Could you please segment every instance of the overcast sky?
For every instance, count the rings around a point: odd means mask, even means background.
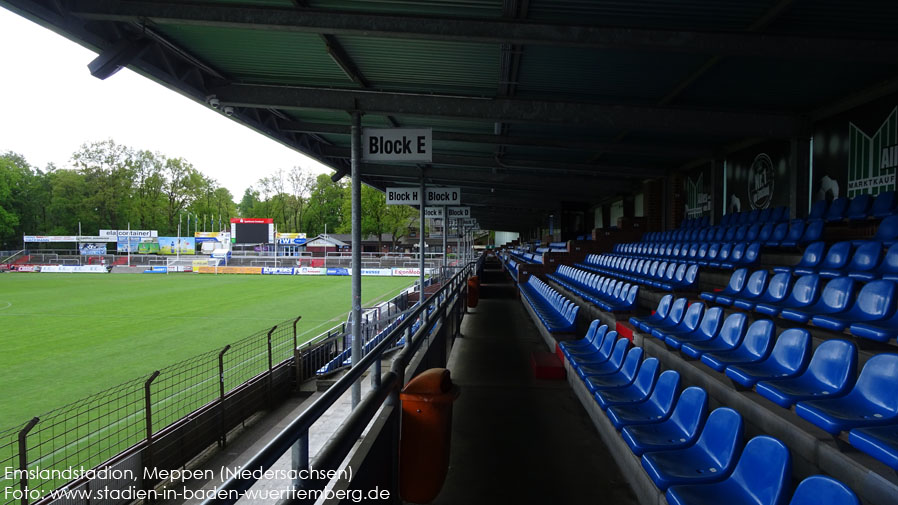
[[[170,157],[183,157],[203,173],[229,189],[238,201],[248,186],[279,168],[302,166],[317,172],[330,172],[325,166],[246,128],[216,112],[127,69],[123,69],[104,81],[90,75],[86,65],[96,56],[93,52],[22,17],[0,8],[0,111],[0,152],[12,151],[21,154],[34,166],[43,168],[51,161],[59,167],[70,167],[70,157],[83,143],[111,139],[134,148],[156,151]]]

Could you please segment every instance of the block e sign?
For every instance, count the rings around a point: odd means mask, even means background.
[[[362,161],[397,161],[420,162],[432,162],[432,129],[395,128],[387,129],[366,128],[362,129]]]

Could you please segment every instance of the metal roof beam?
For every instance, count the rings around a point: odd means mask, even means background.
[[[562,163],[543,160],[507,160],[500,163],[494,158],[487,157],[444,154],[435,153],[431,163],[435,165],[457,167],[479,167],[491,170],[502,170],[518,172],[546,173],[550,175],[565,176],[572,175],[595,176],[613,176],[617,178],[648,178],[661,176],[667,173],[666,169],[620,166]],[[334,147],[322,147],[322,154],[330,158],[350,158],[350,148]],[[378,164],[370,161],[369,165]]]
[[[446,141],[511,146],[519,146],[579,150],[600,150],[609,153],[641,155],[656,157],[671,157],[684,158],[710,156],[712,149],[690,146],[632,142],[628,143],[617,143],[580,139],[547,138],[532,136],[518,136],[487,134],[476,134],[434,130],[431,137],[435,141]],[[281,123],[281,131],[340,135],[350,135],[349,125],[342,125],[290,121]]]
[[[898,50],[898,42],[887,40],[867,40],[730,32],[689,31],[542,23],[523,20],[450,18],[409,15],[340,12],[200,3],[93,0],[73,0],[67,3],[74,14],[84,19],[122,21],[146,20],[154,22],[213,27],[388,37],[393,38],[590,47],[595,48],[678,52],[765,57],[860,61],[891,61]]]
[[[789,138],[808,131],[808,121],[790,114],[748,111],[732,111],[653,106],[563,102],[512,98],[487,98],[306,87],[230,84],[212,89],[222,104],[244,107],[303,108],[346,111],[359,110],[370,113],[475,119],[506,122],[580,125],[622,130],[626,129],[747,136],[765,136],[773,138]]]

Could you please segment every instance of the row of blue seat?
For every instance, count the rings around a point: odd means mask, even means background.
[[[860,194],[851,199],[844,197],[834,199],[831,203],[824,200],[815,201],[809,214],[809,219],[819,219],[829,222],[837,222],[845,220],[852,221],[859,221],[871,218],[883,218],[898,213],[898,202],[894,191],[887,191],[874,196],[867,194]]]
[[[570,266],[559,265],[555,272],[547,275],[550,278],[582,298],[604,310],[612,312],[619,311],[629,311],[634,308],[638,294],[639,284],[628,284],[624,281],[578,269]]]
[[[871,240],[853,241],[846,241],[838,242],[830,246],[827,250],[824,242],[816,242],[808,245],[799,261],[794,265],[773,267],[774,272],[788,272],[798,274],[818,273],[825,278],[832,278],[840,276],[847,276],[860,280],[872,280],[879,278],[898,280],[898,243],[893,243],[884,251],[884,242]]]
[[[654,261],[631,258],[608,254],[593,255],[587,256],[584,262],[574,264],[579,268],[590,271],[669,291],[694,289],[697,283],[699,269],[698,265],[672,261],[668,262],[658,260]]]
[[[351,347],[347,346],[344,350],[316,371],[316,375],[323,375],[335,371],[344,366],[349,366],[351,363]],[[405,318],[405,314],[401,314],[382,329],[373,337],[364,343],[363,348],[363,354],[367,354],[378,344],[391,333],[390,332],[398,326],[401,321]],[[396,344],[397,347],[406,344],[403,336]]]
[[[526,282],[519,284],[521,294],[533,309],[543,324],[549,332],[570,333],[576,331],[576,317],[580,307],[556,291],[536,276],[531,275]]]
[[[774,223],[788,220],[790,214],[789,207],[783,206],[774,208],[756,209],[750,211],[746,211],[726,214],[721,218],[720,224],[725,226],[734,225],[772,222]],[[710,222],[709,216],[703,216],[698,218],[687,218],[681,224],[680,228],[684,229],[703,228],[708,227]]]
[[[525,263],[530,263],[543,264],[543,259],[542,254],[535,254],[527,251],[523,249],[509,249],[509,254],[515,257],[519,261]]]
[[[518,262],[512,257],[510,255],[504,256],[500,254],[500,257],[505,268],[510,275],[514,283],[517,284],[518,274]]]
[[[822,237],[824,224],[822,220],[813,220],[795,219],[790,221],[775,223],[771,222],[726,226],[722,225],[699,229],[662,232],[658,235],[649,234],[636,244],[651,244],[659,242],[694,242],[698,243],[711,242],[738,242],[745,241],[752,242],[757,241],[768,247],[797,247],[818,240]]]
[[[795,279],[787,272],[776,273],[772,276],[765,270],[758,270],[749,275],[747,269],[740,269],[732,275],[727,286],[720,293],[702,292],[701,298],[720,305],[729,305],[746,310],[751,310],[770,316],[777,316],[800,323],[811,322],[817,326],[835,331],[847,330],[857,337],[883,342],[898,337],[898,294],[894,280],[875,280],[865,283],[855,292],[856,281],[848,276],[836,277],[821,287],[821,274],[806,274]]]
[[[635,244],[624,244],[622,248],[615,247],[613,254],[621,257],[652,260],[668,260],[679,261],[717,268],[732,269],[739,265],[750,265],[756,263],[760,256],[761,244],[757,242],[730,243],[705,242],[703,243],[660,243],[656,246],[642,247],[627,247]]]
[[[755,437],[743,446],[744,428],[741,416],[731,408],[721,407],[708,414],[708,395],[702,388],[688,387],[678,394],[680,376],[675,370],[660,372],[657,358],[643,359],[641,347],[628,348],[629,342],[595,321],[586,336],[578,341],[561,343],[563,353],[634,454],[639,457],[647,474],[672,504],[717,504],[730,502],[763,505],[777,505],[785,500],[791,473],[789,450],[782,442],[767,436]],[[791,504],[816,503],[830,505],[858,505],[858,499],[847,486],[829,477],[813,476],[803,481],[792,496]]]
[[[861,437],[860,447],[898,470],[898,395],[894,395],[894,385],[898,379],[898,353],[881,353],[869,359],[861,372],[857,376],[857,348],[852,342],[841,339],[826,340],[811,353],[811,338],[807,330],[800,328],[787,329],[774,339],[775,324],[763,318],[746,327],[746,314],[734,313],[723,320],[721,307],[713,307],[704,312],[704,304],[694,303],[684,311],[685,299],[673,300],[669,295],[662,298],[654,315],[642,318],[631,318],[631,323],[641,330],[663,340],[670,346],[720,372],[745,388],[754,387],[758,394],[784,408],[794,405],[799,415],[832,434],[857,429],[878,428],[858,433],[855,438]]]

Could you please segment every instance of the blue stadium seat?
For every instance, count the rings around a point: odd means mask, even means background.
[[[734,266],[747,266],[756,264],[759,261],[762,244],[759,242],[751,242],[746,248],[741,260],[737,262],[734,262]]]
[[[799,262],[792,266],[777,266],[773,267],[774,272],[778,273],[785,272],[791,272],[800,275],[812,273],[816,272],[825,255],[825,242],[819,241],[809,244],[806,248]]]
[[[771,221],[776,222],[784,221],[788,220],[789,216],[789,210],[790,210],[788,206],[780,206],[775,208],[771,215]]]
[[[632,347],[628,352],[626,357],[619,370],[613,371],[609,373],[593,373],[585,375],[584,380],[585,384],[592,394],[599,390],[608,389],[623,388],[629,385],[634,381],[643,361],[644,351],[641,347]],[[589,370],[595,371],[599,367],[589,367]]]
[[[895,191],[894,190],[881,193],[877,195],[870,209],[870,215],[875,218],[883,218],[893,214],[896,212],[896,204]]]
[[[828,202],[825,200],[819,200],[815,201],[808,216],[808,220],[823,219],[828,207]]]
[[[809,363],[811,355],[811,338],[809,333],[806,329],[798,328],[784,330],[777,338],[770,356],[764,360],[753,363],[728,365],[725,370],[726,375],[735,382],[747,388],[753,387],[758,381],[794,377],[798,376],[805,371]]]
[[[659,376],[651,395],[644,401],[614,406],[610,406],[606,412],[609,419],[617,430],[621,430],[624,426],[628,426],[662,422],[668,419],[672,412],[680,381],[679,373],[673,370],[666,370]]]
[[[623,350],[619,351],[622,359],[629,343],[628,339],[619,339],[617,332],[612,330],[607,333],[598,351],[585,355],[568,355],[568,359],[579,376],[579,369],[584,366],[594,366],[600,363],[603,363],[609,360],[618,346],[622,346]],[[618,340],[624,340],[623,344]]]
[[[817,347],[805,372],[797,377],[757,382],[755,390],[762,396],[785,408],[789,408],[792,404],[805,400],[829,397],[838,397],[847,393],[854,384],[857,366],[857,347],[851,342],[840,339],[832,339],[822,343]]]
[[[732,269],[741,263],[748,244],[743,242],[735,244],[729,256],[726,261],[718,262],[719,268]]]
[[[892,339],[898,337],[898,312],[894,312],[888,319],[874,322],[856,323],[851,323],[849,327],[850,333],[856,337],[883,342],[887,342]]]
[[[862,370],[853,389],[845,396],[838,398],[803,401],[796,404],[796,414],[833,435],[837,435],[842,431],[871,426],[878,426],[898,423],[898,395],[895,387],[898,382],[898,353],[880,353],[869,359]]]
[[[786,298],[778,302],[759,302],[755,305],[754,310],[759,313],[771,316],[777,316],[784,308],[799,309],[804,308],[816,303],[820,293],[819,285],[820,283],[820,277],[816,274],[804,275],[796,279]]]
[[[759,231],[756,240],[766,245],[768,241],[770,241],[774,231],[777,224],[773,222],[765,222]]]
[[[704,389],[692,386],[687,388],[681,392],[670,417],[665,421],[654,423],[626,426],[621,431],[622,437],[636,456],[640,456],[644,453],[653,451],[681,449],[693,444],[704,426],[708,407],[708,396]]]
[[[895,282],[887,280],[877,280],[866,283],[858,292],[855,303],[846,311],[841,313],[812,316],[811,321],[817,326],[837,331],[841,331],[850,325],[855,323],[876,322],[883,320],[895,311],[896,291]]]
[[[706,292],[702,292],[700,297],[711,302],[726,305],[731,305],[735,297],[741,293],[745,286],[748,275],[748,268],[740,268],[733,271],[727,286],[721,291],[717,293]]]
[[[824,258],[818,266],[817,273],[825,271],[831,272],[835,271],[839,271],[846,267],[851,258],[852,247],[852,243],[848,241],[844,241],[831,245]],[[829,275],[820,275],[825,278],[831,278],[840,276],[831,274]]]
[[[570,351],[582,351],[586,350],[592,352],[598,350],[609,326],[601,324],[600,320],[596,319],[591,322],[584,337],[578,340],[566,341],[559,342],[559,346],[565,354]]]
[[[875,271],[876,275],[887,280],[898,280],[898,244],[894,244],[887,249],[882,261]]]
[[[880,223],[875,234],[870,240],[882,242],[887,247],[888,247],[895,243],[898,238],[898,215],[893,215],[884,218]]]
[[[750,310],[754,307],[754,301],[762,296],[766,288],[769,275],[768,270],[757,270],[750,275],[743,290],[733,301],[733,306],[741,309]]]
[[[830,477],[819,475],[815,475],[806,478],[796,487],[789,505],[860,505],[858,498],[850,488],[843,483]]]
[[[898,470],[898,423],[883,426],[852,429],[849,434],[849,441],[851,445],[864,452],[881,461],[895,470]]]
[[[845,214],[846,218],[852,221],[864,220],[867,219],[873,199],[870,194],[864,193],[855,196],[850,202]]]
[[[832,201],[823,218],[825,222],[837,222],[844,219],[849,202],[847,197],[839,197]]]
[[[701,356],[702,363],[719,372],[723,372],[728,365],[756,363],[763,361],[770,355],[774,342],[773,336],[775,331],[775,324],[771,320],[761,319],[753,322],[747,329],[746,334],[739,346],[731,350],[708,352]]]
[[[774,247],[779,245],[786,237],[788,233],[790,226],[789,222],[781,222],[776,224],[769,238],[765,240],[764,245]]]
[[[579,376],[585,381],[587,377],[614,374],[620,370],[626,358],[630,354],[629,339],[622,338],[617,340],[614,346],[614,350],[608,360],[598,363],[580,363],[576,370]],[[633,357],[641,357],[642,353],[642,349],[637,347],[632,348],[639,350]]]
[[[857,248],[848,263],[843,268],[821,268],[819,273],[822,277],[829,278],[844,276],[848,276],[858,280],[867,281],[877,278],[878,276],[875,272],[876,267],[879,265],[882,254],[882,243],[875,241],[857,241],[852,244]]]
[[[710,262],[716,261],[722,244],[716,242],[712,242],[709,246],[706,253],[703,258],[701,258],[696,262],[702,266],[708,266]]]
[[[691,333],[697,328],[703,316],[705,307],[703,303],[696,302],[691,304],[688,308],[680,324],[666,329],[652,329],[651,335],[662,340],[669,335],[675,335]]]
[[[731,213],[727,213],[722,216],[720,223],[721,226],[727,226],[729,225],[731,220],[735,214]]]
[[[743,313],[735,313],[728,316],[722,324],[720,332],[712,339],[702,342],[695,342],[683,344],[680,350],[683,354],[695,359],[699,359],[703,353],[722,351],[735,348],[740,344],[744,336],[746,329],[747,316]]]
[[[780,241],[778,245],[784,247],[795,247],[800,241],[805,231],[806,224],[804,220],[800,219],[793,219],[790,223],[787,235]]]
[[[694,484],[715,482],[725,479],[734,469],[743,442],[744,426],[742,418],[736,411],[729,408],[719,408],[711,412],[695,444],[686,448],[667,451],[650,452],[642,455],[641,462],[648,475],[659,489],[663,491],[672,486],[686,484]]]
[[[747,231],[743,240],[751,242],[758,240],[759,234],[763,224],[759,222],[756,222],[749,227],[748,231]]]
[[[785,503],[791,476],[791,458],[788,448],[779,440],[766,436],[759,436],[752,439],[745,445],[742,454],[731,475],[722,481],[709,484],[683,485],[673,486],[665,493],[668,505],[781,505]]]
[[[706,310],[698,327],[693,331],[688,333],[675,335],[669,334],[665,336],[665,342],[674,349],[679,349],[683,343],[701,342],[709,340],[715,337],[720,330],[723,322],[723,307],[715,306]]]
[[[821,240],[822,239],[824,223],[822,220],[815,220],[808,222],[803,235],[796,245],[791,243],[790,241],[780,245],[789,246],[800,246]]]
[[[664,330],[672,328],[678,325],[682,321],[686,311],[686,306],[688,302],[687,298],[683,297],[674,300],[666,317],[662,320],[650,326],[646,331],[648,333],[655,329],[660,329]]]
[[[673,300],[673,294],[667,294],[662,297],[653,315],[642,317],[630,317],[629,322],[638,329],[644,331],[649,331],[647,327],[664,319],[667,315]]]
[[[610,406],[625,403],[629,403],[642,401],[648,398],[654,387],[660,372],[658,358],[648,358],[643,361],[633,382],[625,387],[617,388],[598,388],[594,395],[595,399],[602,409],[606,409]]]
[[[730,255],[734,246],[734,244],[730,242],[725,242],[721,247],[716,259],[708,262],[708,266],[715,268],[720,268],[721,263],[728,261]]]
[[[837,277],[826,284],[817,303],[804,308],[788,308],[784,309],[780,312],[780,316],[786,319],[803,323],[807,322],[815,315],[835,314],[845,310],[852,304],[854,297],[854,280],[848,277]]]
[[[773,209],[769,207],[768,208],[762,209],[758,217],[758,223],[769,223]]]

